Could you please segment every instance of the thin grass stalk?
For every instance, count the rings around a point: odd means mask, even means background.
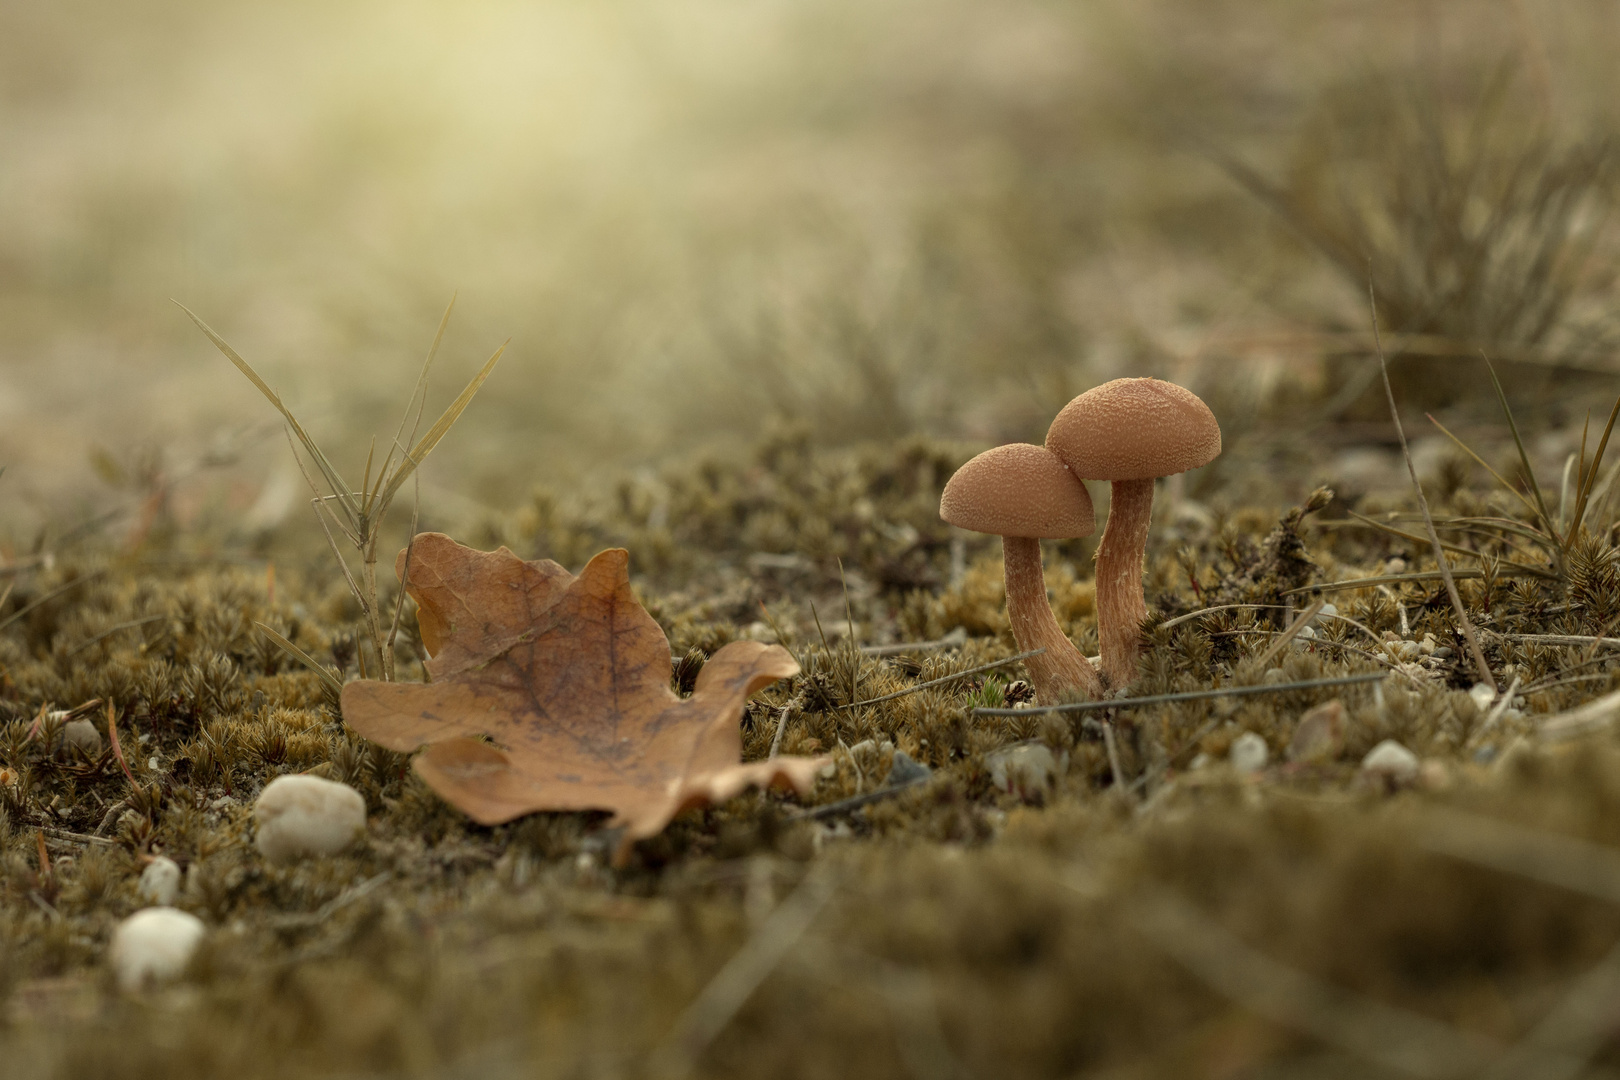
[[[1508,423],[1520,460],[1524,475],[1534,497],[1537,510],[1547,534],[1556,538],[1558,531],[1547,510],[1545,501],[1507,398],[1488,355],[1481,351],[1481,356],[1485,361],[1498,399]],[[1554,545],[1553,554],[1559,576],[1563,580],[1566,576],[1562,546]]]
[[[347,583],[361,607],[382,678],[391,682],[396,675],[393,651],[403,610],[403,591],[385,634],[376,581],[376,563],[382,523],[398,490],[454,425],[495,367],[509,342],[499,347],[421,438],[407,449],[401,441],[407,423],[412,423],[411,438],[415,440],[425,408],[429,373],[443,339],[456,300],[453,296],[441,320],[391,446],[380,464],[375,459],[375,437],[369,445],[361,487],[357,493],[344,480],[283,401],[245,359],[184,305],[178,305],[285,418],[292,453],[314,496],[312,504]],[[360,556],[360,578],[356,579],[336,541],[332,526],[344,535]],[[324,492],[297,450],[301,443],[328,490]],[[415,536],[420,490],[410,535]],[[395,452],[403,454],[396,464]]]
[[[1617,420],[1620,416],[1620,398],[1618,396],[1607,421],[1590,465],[1585,471],[1584,482],[1579,493],[1573,518],[1565,542],[1566,547],[1572,545],[1579,534],[1609,440]],[[1584,455],[1584,430],[1583,432],[1583,457]]]
[[[1389,377],[1387,361],[1381,343],[1373,284],[1369,278],[1369,294],[1370,313],[1382,378],[1391,415],[1397,431],[1407,468],[1424,521],[1428,536],[1450,599],[1459,620],[1459,626],[1481,679],[1494,692],[1499,689],[1482,652],[1452,575],[1413,462]]]
[[[1522,502],[1531,514],[1538,514],[1537,507],[1512,484],[1493,468],[1477,453],[1447,428],[1431,414],[1425,413],[1426,417],[1457,446],[1481,466],[1500,484]]]

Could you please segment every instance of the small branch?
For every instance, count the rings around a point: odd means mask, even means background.
[[[853,708],[872,705],[890,700],[939,685],[944,684],[1010,664],[1044,653],[1044,647],[1016,654],[1012,656],[950,675],[931,680],[876,698],[847,704],[843,708]]]
[[[969,711],[973,715],[1019,716],[1045,713],[1084,712],[1115,708],[1130,708],[1146,705],[1224,697],[1286,692],[1321,687],[1358,684],[1382,680],[1387,676],[1383,673],[1365,673],[1358,675],[1254,686],[1243,686],[1133,698],[1119,698],[1100,701],[1024,708],[976,708]]]
[[[899,643],[884,645],[874,645],[862,647],[860,651],[865,655],[880,657],[915,652],[931,651],[958,648],[966,644],[968,639],[965,631],[960,627],[941,638],[929,641]]]
[[[804,810],[786,817],[787,822],[814,820],[837,816],[885,799],[926,783],[932,775],[923,775],[897,784],[889,785],[825,805]]]
[[[771,746],[767,758],[772,759],[777,757],[782,743],[786,725],[791,709],[798,703],[796,698],[783,705],[780,711]]]

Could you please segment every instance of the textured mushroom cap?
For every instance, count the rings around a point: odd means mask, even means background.
[[[941,498],[940,515],[946,522],[969,530],[997,535],[1031,538],[1068,538],[1088,536],[1096,530],[1095,513],[1085,485],[1048,449],[1030,444],[1006,444],[981,453],[962,466],[948,481]]]
[[[1123,378],[1104,383],[1074,398],[1057,414],[1044,443],[1080,478],[1099,480],[1139,480],[1177,474],[1206,464],[1221,452],[1221,432],[1213,415],[1201,399],[1181,386],[1151,378]]]

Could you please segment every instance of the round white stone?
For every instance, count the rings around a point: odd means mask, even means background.
[[[1385,777],[1399,784],[1411,783],[1417,776],[1420,769],[1420,761],[1414,753],[1395,740],[1386,739],[1375,746],[1363,759],[1361,769],[1365,772]]]
[[[1485,683],[1476,683],[1469,689],[1468,693],[1479,712],[1484,713],[1488,711],[1497,697],[1497,691]]]
[[[1265,768],[1269,758],[1268,746],[1262,737],[1252,732],[1246,732],[1233,741],[1229,750],[1229,762],[1234,770],[1241,774],[1254,774]]]
[[[175,862],[167,857],[159,856],[146,866],[137,884],[137,894],[141,899],[156,905],[166,907],[172,905],[178,894],[181,881],[181,870]]]
[[[94,757],[100,754],[102,747],[102,739],[94,724],[89,720],[83,718],[70,721],[63,726],[62,737],[66,746],[79,748],[88,756]]]
[[[278,777],[265,787],[254,807],[258,849],[270,862],[285,863],[309,856],[334,854],[347,848],[365,833],[366,811],[362,795],[347,785],[307,774]]]
[[[194,916],[170,907],[152,907],[140,911],[122,921],[114,932],[109,953],[109,959],[121,988],[133,992],[152,984],[168,981],[183,973],[205,933],[204,924]]]

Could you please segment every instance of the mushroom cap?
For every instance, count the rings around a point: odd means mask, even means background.
[[[1140,480],[1175,474],[1205,465],[1221,452],[1221,431],[1212,413],[1202,400],[1184,387],[1153,378],[1123,378],[1104,383],[1074,398],[1057,414],[1044,443],[1080,478],[1099,480]]]
[[[1095,515],[1090,496],[1083,483],[1052,452],[1041,446],[1018,443],[999,446],[980,454],[963,465],[948,481],[941,498],[940,517],[950,524],[978,532],[1004,536],[1057,539],[1090,536],[1096,529]]]

